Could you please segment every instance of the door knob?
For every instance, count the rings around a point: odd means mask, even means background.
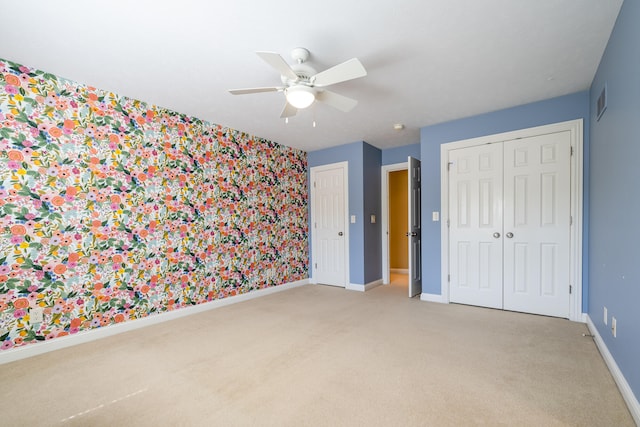
[[[514,236],[512,232],[508,232],[507,234],[506,232],[506,237],[509,238],[513,238],[513,236]]]
[[[343,232],[338,232],[339,237],[340,236],[343,236]]]
[[[500,233],[499,232],[495,232],[494,234],[493,232],[493,236],[494,238],[498,238],[500,237]]]
[[[417,232],[407,232],[406,235],[408,237],[416,237],[418,235]]]

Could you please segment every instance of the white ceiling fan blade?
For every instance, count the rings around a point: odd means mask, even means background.
[[[278,71],[282,75],[287,77],[293,80],[297,80],[298,78],[297,74],[293,71],[289,65],[278,53],[270,52],[256,52],[256,54],[262,58],[266,62]]]
[[[316,86],[326,86],[353,79],[366,76],[367,73],[364,67],[356,57],[347,61],[337,65],[317,74],[311,78],[311,82]]]
[[[324,90],[316,94],[316,99],[333,107],[344,112],[348,112],[354,108],[359,101],[330,91]]]
[[[280,118],[286,118],[291,117],[296,115],[298,110],[293,106],[287,102],[284,107],[281,114]]]
[[[250,88],[236,89],[232,89],[228,90],[231,94],[235,95],[246,94],[258,93],[267,92],[275,92],[284,90],[284,87],[260,87],[258,88]]]

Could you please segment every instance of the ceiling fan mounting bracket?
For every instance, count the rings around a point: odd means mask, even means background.
[[[291,52],[291,57],[297,62],[295,63],[301,64],[308,60],[310,53],[306,48],[298,47],[294,48]]]

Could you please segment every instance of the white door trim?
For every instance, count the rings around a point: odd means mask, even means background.
[[[408,170],[408,162],[402,162],[389,165],[382,166],[381,171],[381,185],[382,209],[381,214],[382,228],[382,270],[383,284],[390,284],[390,272],[389,233],[389,173],[402,170]]]
[[[312,251],[310,269],[313,273],[314,267],[314,262],[318,252],[314,228],[315,215],[314,211],[316,192],[313,183],[315,179],[315,175],[319,172],[334,169],[342,168],[344,176],[343,184],[344,204],[344,212],[345,216],[344,220],[345,228],[344,232],[345,256],[345,268],[344,287],[346,288],[350,281],[349,246],[349,228],[350,224],[349,219],[349,202],[348,167],[348,161],[312,167],[310,169],[309,181],[310,195],[310,223],[309,225],[311,230],[310,234],[312,242]],[[310,284],[317,284],[316,278],[310,273]]]
[[[441,288],[442,302],[449,303],[449,249],[448,230],[449,208],[448,190],[449,186],[447,169],[450,150],[497,142],[500,142],[546,134],[567,131],[571,132],[571,145],[573,152],[571,159],[571,215],[573,220],[570,228],[571,236],[570,284],[573,290],[570,296],[569,320],[583,322],[582,303],[582,250],[583,228],[583,119],[569,121],[524,129],[442,144],[441,149],[441,210],[442,214],[441,229]]]

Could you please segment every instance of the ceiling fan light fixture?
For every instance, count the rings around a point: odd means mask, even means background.
[[[303,109],[309,107],[315,100],[315,91],[310,87],[303,85],[296,85],[285,89],[285,95],[288,103],[294,107],[298,109]]]
[[[294,116],[301,110],[310,107],[316,101],[344,112],[349,112],[358,104],[357,100],[326,90],[325,87],[335,84],[366,76],[367,72],[358,59],[354,58],[329,68],[319,73],[305,62],[309,57],[309,51],[303,48],[295,48],[291,54],[297,64],[289,65],[278,53],[262,51],[256,52],[258,56],[279,73],[283,86],[262,87],[228,90],[231,94],[238,95],[267,92],[283,92],[287,101],[279,117],[286,118]]]

